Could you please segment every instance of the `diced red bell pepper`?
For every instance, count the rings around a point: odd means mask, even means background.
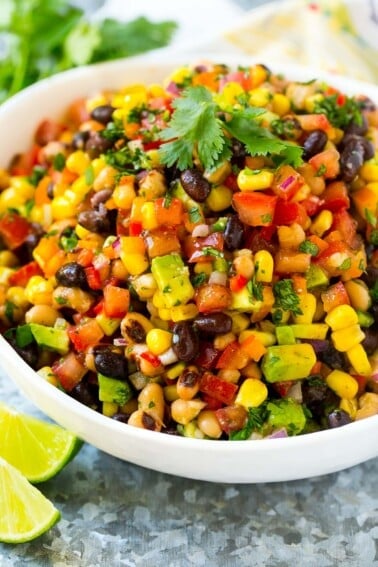
[[[243,276],[244,275],[238,274],[234,276],[232,276],[229,280],[229,284],[231,291],[236,293],[237,292],[242,290],[246,285],[248,281],[248,279]]]
[[[321,294],[321,298],[325,312],[327,313],[337,306],[345,304],[349,305],[350,303],[349,297],[345,287],[342,282],[338,282],[332,285],[323,292]]]
[[[339,174],[340,170],[340,165],[339,161],[340,155],[338,151],[334,148],[330,148],[323,151],[317,154],[310,158],[309,162],[314,168],[318,175],[322,175],[326,179],[333,179]]]
[[[290,225],[294,223],[297,223],[304,227],[308,217],[305,209],[300,203],[278,199],[275,211],[274,220],[274,224],[278,226],[286,225]]]
[[[279,197],[285,200],[289,200],[296,194],[299,189],[304,183],[304,179],[302,175],[289,165],[283,165],[276,171],[273,182],[272,187],[273,192]]]
[[[203,393],[201,394],[202,401],[206,403],[206,409],[211,410],[216,410],[220,409],[223,405],[223,403],[215,398],[207,394]]]
[[[238,214],[241,221],[250,226],[270,226],[273,222],[277,201],[277,197],[259,192],[236,192],[233,197],[233,205]]]
[[[293,386],[294,382],[293,380],[288,380],[286,381],[280,381],[276,382],[272,385],[274,389],[281,397],[286,397],[291,387]]]
[[[179,198],[172,198],[169,203],[166,198],[157,198],[154,203],[157,223],[160,225],[174,226],[182,224],[183,207],[182,202]]]
[[[107,317],[121,318],[125,316],[128,311],[130,302],[130,294],[129,290],[113,285],[109,284],[104,287],[104,310]]]
[[[82,361],[82,356],[72,352],[71,352],[54,362],[52,366],[52,371],[57,377],[64,390],[70,392],[82,379],[88,371]]]
[[[315,216],[319,210],[319,208],[321,201],[319,197],[314,195],[311,195],[311,196],[301,201],[301,204],[304,208],[305,209],[308,216],[311,217]]]
[[[229,405],[233,403],[236,393],[238,389],[238,386],[234,384],[221,379],[214,375],[209,372],[203,373],[200,383],[200,391],[211,396],[224,404]]]
[[[224,242],[223,234],[220,232],[215,232],[205,237],[198,237],[186,236],[183,247],[185,256],[187,257],[189,262],[207,262],[214,259],[213,255],[204,253],[203,250],[207,248],[216,251],[223,252]]]
[[[217,361],[216,368],[221,369],[239,369],[243,368],[247,364],[249,360],[249,356],[246,351],[242,349],[238,341],[234,341],[226,347]]]
[[[333,213],[337,212],[344,208],[350,208],[350,200],[348,195],[348,191],[347,187],[345,183],[341,181],[337,181],[329,184],[321,196],[321,202],[319,207],[319,211],[325,210],[325,209],[329,210]]]
[[[92,265],[91,266],[85,267],[85,271],[88,284],[89,287],[93,290],[98,290],[102,289],[103,285],[99,271]]]
[[[101,340],[103,338],[104,334],[101,328],[95,319],[87,318],[88,319],[83,318],[78,325],[71,327],[68,331],[69,337],[74,346],[75,350],[79,352],[85,352],[89,347],[97,345]]]
[[[231,291],[223,285],[217,284],[206,284],[196,289],[195,302],[200,313],[216,311],[223,311],[229,308],[232,300]]]
[[[139,236],[142,232],[143,229],[142,222],[138,221],[131,221],[129,225],[129,236]]]
[[[25,287],[31,277],[37,275],[43,275],[43,273],[39,266],[37,262],[33,261],[26,264],[15,271],[10,277],[10,284],[14,286],[20,286]]]
[[[342,235],[342,239],[351,247],[358,245],[358,239],[356,239],[357,221],[348,213],[346,209],[342,209],[333,214],[333,219],[332,230],[336,230]]]
[[[12,250],[17,248],[23,244],[30,233],[30,224],[25,218],[15,213],[11,212],[5,214],[0,220],[0,234],[7,248]]]
[[[229,175],[228,175],[224,182],[224,186],[225,185],[230,189],[235,192],[239,190],[239,188],[237,182],[237,175],[236,175],[232,173]]]
[[[161,364],[161,362],[158,356],[155,355],[149,351],[144,351],[146,352],[141,353],[140,357],[147,361],[149,363],[155,368],[159,367]]]
[[[211,368],[215,368],[216,362],[221,352],[214,348],[213,344],[209,342],[201,342],[201,347],[199,355],[195,358],[194,363],[196,366],[204,368],[210,370]]]

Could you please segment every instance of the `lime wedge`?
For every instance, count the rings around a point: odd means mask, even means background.
[[[60,519],[60,513],[53,505],[37,488],[30,484],[26,478],[15,468],[0,457],[0,541],[7,543],[21,543],[29,541],[39,536],[52,527]]]
[[[76,436],[58,425],[52,424],[18,412],[0,403],[0,456],[20,471],[30,482],[35,483],[46,481],[58,473],[77,453],[82,443]]]

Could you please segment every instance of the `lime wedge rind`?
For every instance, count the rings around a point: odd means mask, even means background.
[[[6,461],[0,457],[0,541],[4,543],[18,544],[30,541],[38,537],[55,525],[60,518],[60,511],[34,486],[14,467]]]

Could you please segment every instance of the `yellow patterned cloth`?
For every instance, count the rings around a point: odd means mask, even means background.
[[[251,11],[241,25],[226,34],[226,41],[246,53],[260,57],[265,60],[304,65],[334,73],[348,75],[361,80],[378,82],[378,0],[278,0]]]

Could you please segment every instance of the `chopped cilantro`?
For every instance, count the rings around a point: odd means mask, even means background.
[[[4,313],[6,317],[10,322],[14,322],[14,312],[16,308],[16,305],[12,302],[8,300],[6,300],[4,304]]]
[[[361,126],[362,122],[361,106],[358,101],[352,98],[345,96],[342,97],[342,102],[340,102],[340,96],[337,92],[333,94],[324,96],[322,100],[315,101],[314,108],[314,113],[321,114],[325,114],[332,125],[338,128],[344,128],[351,123],[355,123]]]
[[[274,294],[275,298],[275,302],[274,307],[282,308],[283,310],[290,311],[295,315],[301,315],[302,311],[299,305],[299,298],[294,290],[293,283],[291,279],[283,279],[274,284],[273,289]]]
[[[261,215],[261,222],[266,223],[271,223],[272,221],[272,215],[268,213]]]
[[[315,174],[315,177],[320,177],[324,175],[327,171],[327,168],[325,164],[321,164],[318,168]]]
[[[223,252],[218,250],[215,248],[211,246],[204,246],[201,251],[204,256],[213,256],[218,258],[222,258],[224,257]]]
[[[283,313],[281,309],[276,309],[272,314],[272,321],[275,325],[279,325],[282,321]]]
[[[29,217],[30,214],[35,204],[35,203],[34,199],[30,199],[28,200],[27,200],[24,206],[25,210],[25,213],[26,217]]]
[[[100,131],[100,135],[105,139],[110,141],[115,142],[125,137],[125,131],[123,125],[121,121],[116,120],[108,123],[104,129]]]
[[[366,221],[373,227],[376,227],[377,221],[377,219],[375,215],[369,209],[365,208],[364,213]]]
[[[29,325],[25,324],[26,325],[21,325],[16,328],[16,345],[20,348],[22,348],[30,344],[34,341],[34,338]]]
[[[238,431],[234,431],[230,432],[229,439],[233,441],[240,440],[247,440],[251,435],[254,431],[261,431],[264,425],[268,415],[266,404],[263,404],[258,407],[252,407],[248,408],[248,416],[246,425],[242,429]]]
[[[343,261],[338,267],[339,270],[346,270],[350,269],[351,265],[351,258],[349,257],[343,260]]]
[[[316,256],[319,252],[319,247],[314,243],[309,240],[304,240],[299,246],[299,251],[304,253],[309,254],[312,256]]]
[[[74,230],[69,229],[63,233],[59,241],[59,246],[66,252],[72,252],[77,246],[78,242],[78,238]]]
[[[38,165],[35,165],[33,169],[31,174],[28,178],[29,183],[36,187],[41,179],[43,178],[46,173],[46,168],[42,166]]]
[[[191,223],[195,224],[199,222],[202,218],[200,210],[196,205],[196,207],[192,207],[188,212],[189,218]]]
[[[373,246],[378,246],[378,230],[376,229],[372,231],[369,238],[371,244],[375,245]]]
[[[295,139],[296,135],[296,130],[298,127],[298,123],[297,126],[293,119],[277,119],[271,122],[271,127],[272,131],[276,136],[281,136],[288,139]]]
[[[139,148],[137,148],[133,151],[126,145],[119,150],[115,151],[111,150],[106,153],[105,158],[106,162],[124,174],[133,173],[145,169],[151,169],[151,161],[147,154]]]
[[[61,171],[64,169],[66,160],[65,156],[61,153],[57,153],[54,157],[53,162],[53,166],[56,171]]]
[[[85,171],[84,173],[86,185],[92,185],[94,181],[95,176],[93,167],[91,164]]]
[[[248,291],[251,296],[252,300],[263,301],[263,286],[262,282],[256,282],[255,278],[254,278],[248,282],[246,287]]]
[[[56,302],[60,305],[66,305],[67,303],[67,299],[65,297],[61,296],[58,296],[54,298]]]
[[[196,274],[195,273],[191,279],[191,282],[194,287],[198,287],[200,286],[207,281],[207,277],[205,273],[203,272],[199,272],[201,273]]]

